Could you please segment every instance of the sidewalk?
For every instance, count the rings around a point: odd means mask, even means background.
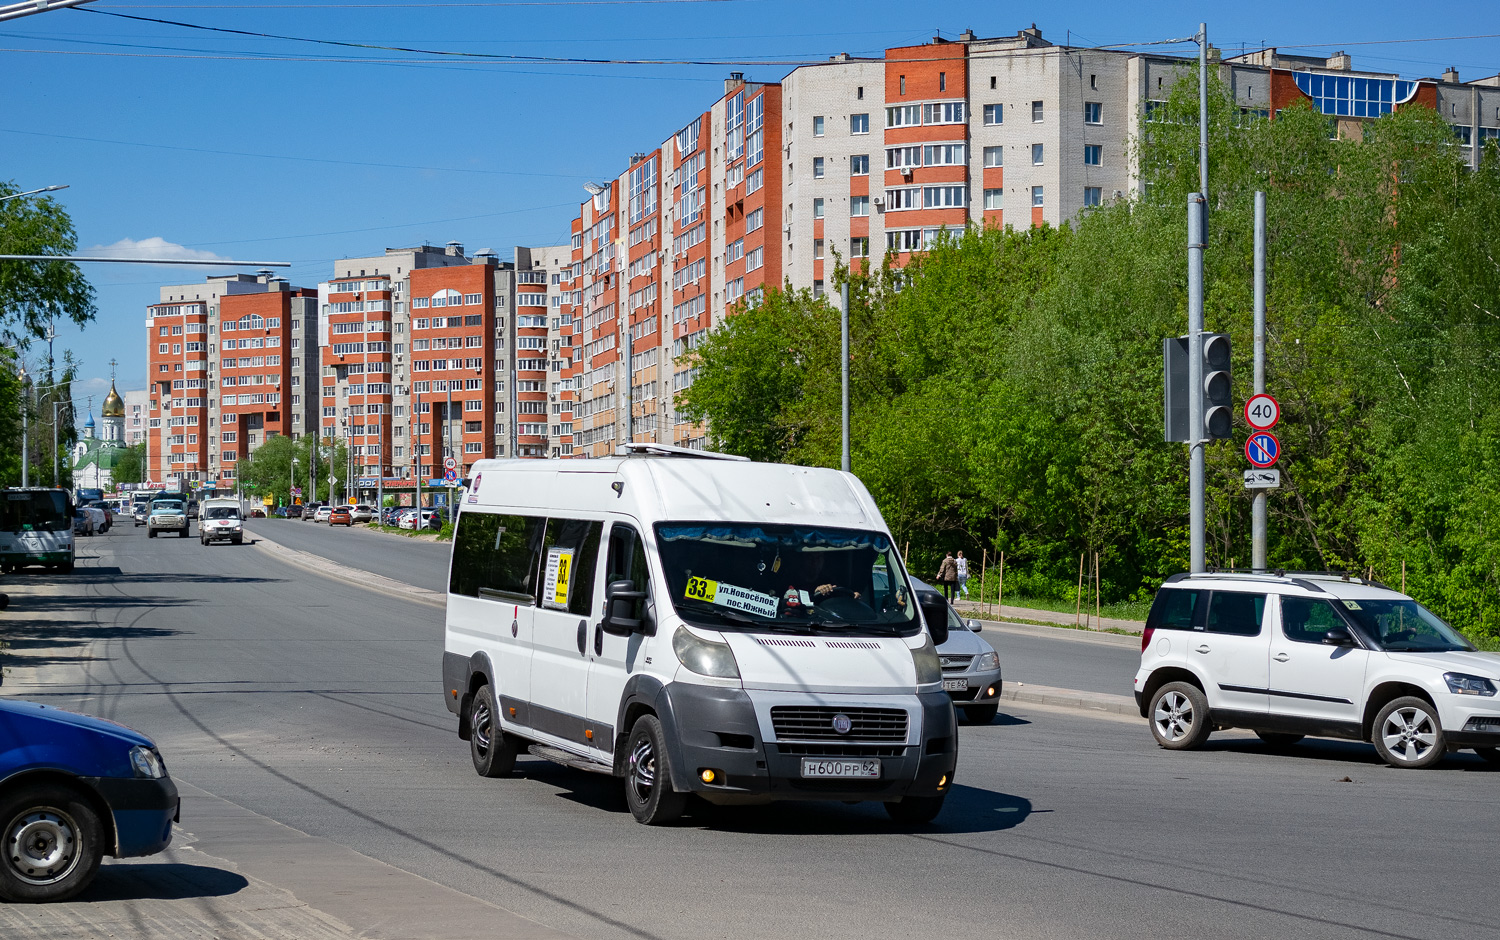
[[[997,607],[991,604],[983,612],[984,616],[1002,621],[1012,619],[1070,626],[1080,623],[1077,614],[1009,606]],[[1144,621],[1113,618],[1091,618],[1089,630],[1119,630],[1140,635],[1144,629]],[[953,605],[956,610],[966,614],[980,614],[982,609],[978,601],[956,600]]]

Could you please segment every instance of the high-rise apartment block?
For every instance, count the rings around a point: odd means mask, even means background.
[[[1137,132],[1197,61],[1176,56],[1053,45],[1034,27],[1001,38],[980,38],[971,32],[866,58],[838,55],[765,84],[731,72],[720,96],[649,150],[632,155],[617,178],[588,183],[567,245],[516,249],[511,262],[484,251],[469,259],[457,243],[401,249],[336,263],[334,277],[311,295],[267,276],[210,277],[205,285],[166,288],[149,311],[151,478],[233,481],[233,467],[271,433],[300,435],[311,428],[350,445],[357,474],[397,485],[442,475],[445,454],[460,474],[482,457],[598,457],[631,440],[703,447],[706,429],[683,419],[678,400],[696,376],[694,350],[710,329],[775,286],[828,293],[840,259],[856,270],[903,264],[945,232],[972,226],[1063,226],[1095,206],[1137,195],[1140,185],[1134,156]],[[1434,109],[1452,126],[1465,160],[1477,167],[1483,141],[1500,138],[1500,76],[1461,84],[1455,70],[1429,80],[1353,71],[1351,58],[1290,56],[1268,48],[1225,60],[1210,49],[1212,65],[1245,116],[1269,118],[1300,100],[1327,115],[1341,137],[1361,134],[1363,124],[1406,104]],[[244,347],[245,338],[283,346]]]

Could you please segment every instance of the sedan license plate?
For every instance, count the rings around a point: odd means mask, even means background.
[[[877,760],[855,760],[813,759],[803,758],[802,763],[802,777],[807,778],[879,778],[881,774],[881,762]]]
[[[944,691],[966,691],[969,687],[969,683],[967,679],[944,679],[943,686]]]

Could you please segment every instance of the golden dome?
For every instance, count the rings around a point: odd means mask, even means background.
[[[116,391],[112,381],[111,389],[103,404],[101,413],[102,417],[124,417],[125,409],[123,400]]]

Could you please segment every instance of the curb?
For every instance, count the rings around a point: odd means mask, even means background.
[[[433,591],[400,582],[369,572],[352,568],[313,554],[289,548],[257,532],[252,545],[304,570],[404,600],[413,601],[442,609],[446,607],[446,596]]]
[[[1137,718],[1141,715],[1133,697],[1106,693],[1100,693],[1045,686],[1008,683],[1002,689],[1000,700],[1053,706],[1088,712],[1101,712]]]

